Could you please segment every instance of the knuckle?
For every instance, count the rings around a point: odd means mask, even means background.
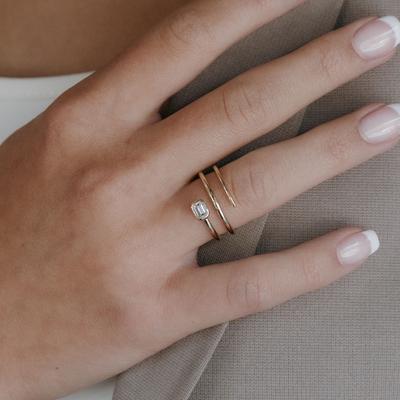
[[[336,133],[333,133],[322,135],[321,144],[321,148],[319,154],[323,155],[323,159],[329,166],[333,167],[337,167],[341,168],[348,163],[348,161],[352,156],[353,151],[354,153],[353,147],[349,139],[350,135],[334,132]]]
[[[223,112],[226,118],[235,129],[236,130],[240,130],[249,128],[261,123],[265,120],[268,113],[267,106],[267,90],[260,83],[252,81],[241,81],[235,84],[228,84],[222,91],[222,98]]]
[[[256,270],[243,276],[242,274],[233,274],[227,282],[226,291],[226,295],[229,306],[236,311],[238,310],[246,314],[252,314],[263,310],[263,307],[266,302],[266,297],[267,291],[262,284],[260,277]]]
[[[40,115],[41,119],[41,125],[46,147],[52,152],[56,151],[57,156],[61,153],[65,156],[73,156],[79,153],[79,149],[83,148],[86,144],[86,132],[88,128],[85,125],[84,119],[77,115],[76,110],[79,108],[74,101],[66,100],[68,101],[57,101],[50,106],[47,110]]]
[[[55,107],[53,103],[45,112],[41,114],[41,122],[46,139],[52,143],[60,143],[64,136],[64,131],[66,127],[68,119],[67,116],[67,112],[64,107],[56,106]]]
[[[66,122],[70,117],[72,112],[70,103],[66,101],[60,101],[60,98],[50,105],[50,106],[45,112],[46,116],[48,117],[48,121],[51,122],[59,121]]]
[[[301,261],[300,266],[300,273],[303,280],[307,288],[308,288],[312,291],[320,288],[326,286],[327,282],[326,275],[323,268],[324,260],[321,259],[314,255],[304,257]]]
[[[272,168],[266,168],[264,164],[255,160],[254,162],[250,161],[244,168],[235,169],[229,177],[231,189],[235,199],[244,209],[258,209],[263,205],[273,203],[273,197],[278,191],[278,180],[276,175]]]
[[[338,46],[326,38],[323,38],[315,43],[312,49],[312,55],[311,60],[316,60],[316,70],[317,76],[321,77],[322,80],[327,83],[335,81],[341,76],[346,65],[344,58],[343,52],[338,48]]]
[[[160,31],[161,38],[168,45],[178,49],[187,48],[192,48],[198,50],[203,50],[212,40],[210,30],[205,18],[193,7],[187,6],[184,11],[179,11],[175,12],[169,16]]]
[[[68,124],[68,121],[65,115],[65,111],[53,105],[38,116],[33,122],[38,124],[39,129],[37,131],[40,138],[40,147],[38,150],[38,156],[40,153],[40,158],[44,168],[50,171],[57,165],[63,164],[70,151],[69,149],[68,136],[66,133]]]

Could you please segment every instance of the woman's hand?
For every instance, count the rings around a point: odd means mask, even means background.
[[[367,18],[329,34],[283,58],[247,72],[164,120],[158,115],[161,105],[190,81],[229,46],[253,30],[300,4],[302,0],[201,0],[181,9],[131,46],[114,61],[62,95],[50,108],[11,136],[0,148],[0,306],[0,398],[5,399],[55,399],[112,376],[196,331],[275,306],[297,296],[328,285],[361,265],[379,245],[374,232],[363,234],[359,228],[346,228],[292,249],[232,263],[201,268],[196,265],[197,248],[212,238],[209,230],[191,214],[191,202],[208,196],[199,180],[191,181],[201,170],[277,126],[317,98],[390,59],[398,41],[393,29],[397,21]],[[234,228],[271,211],[305,191],[392,148],[398,142],[399,118],[398,108],[375,104],[293,139],[260,149],[220,169],[237,202],[237,209],[230,206],[214,173],[208,178]],[[223,233],[224,227],[207,200],[215,230]]]

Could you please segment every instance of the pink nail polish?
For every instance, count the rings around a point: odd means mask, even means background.
[[[400,44],[400,22],[395,16],[389,16],[374,20],[357,31],[353,39],[353,47],[360,56],[365,59],[372,59],[377,58],[389,52]]]
[[[366,260],[368,257],[377,251],[380,245],[378,236],[373,230],[367,230],[369,231],[360,232],[353,235],[345,239],[338,245],[337,250],[337,255],[339,260],[341,264],[345,266],[349,266],[356,265],[362,261]]]
[[[381,143],[390,140],[392,140],[400,135],[400,104],[393,104],[382,108],[381,108],[369,114],[362,119],[359,124],[359,131],[364,140],[372,144]]]

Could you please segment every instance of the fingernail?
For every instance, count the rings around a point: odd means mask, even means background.
[[[357,233],[345,239],[338,245],[337,250],[337,255],[340,262],[343,266],[350,266],[358,263],[367,259],[371,255],[377,251],[380,245],[378,236],[375,231],[370,230],[365,231]]]
[[[373,144],[380,143],[397,138],[400,134],[400,104],[393,104],[381,108],[369,114],[362,119],[359,124],[359,131],[364,140]]]
[[[400,22],[395,16],[389,16],[374,20],[357,31],[353,39],[353,47],[360,56],[365,59],[373,59],[388,53],[400,44]]]

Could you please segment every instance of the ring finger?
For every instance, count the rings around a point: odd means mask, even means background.
[[[339,119],[320,126],[305,134],[255,151],[221,168],[221,173],[237,204],[236,209],[231,205],[215,173],[208,174],[207,178],[227,219],[233,227],[238,227],[272,211],[304,192],[327,180],[348,170],[394,147],[398,141],[400,130],[400,105],[373,104]],[[176,229],[175,234],[181,236],[183,232],[189,247],[185,249],[190,251],[213,238],[203,222],[196,220],[190,208],[192,202],[200,199],[204,200],[210,211],[210,220],[218,233],[226,233],[226,228],[218,216],[210,199],[201,181],[197,179],[178,193],[170,204],[171,212],[167,213],[176,223],[170,222]]]

